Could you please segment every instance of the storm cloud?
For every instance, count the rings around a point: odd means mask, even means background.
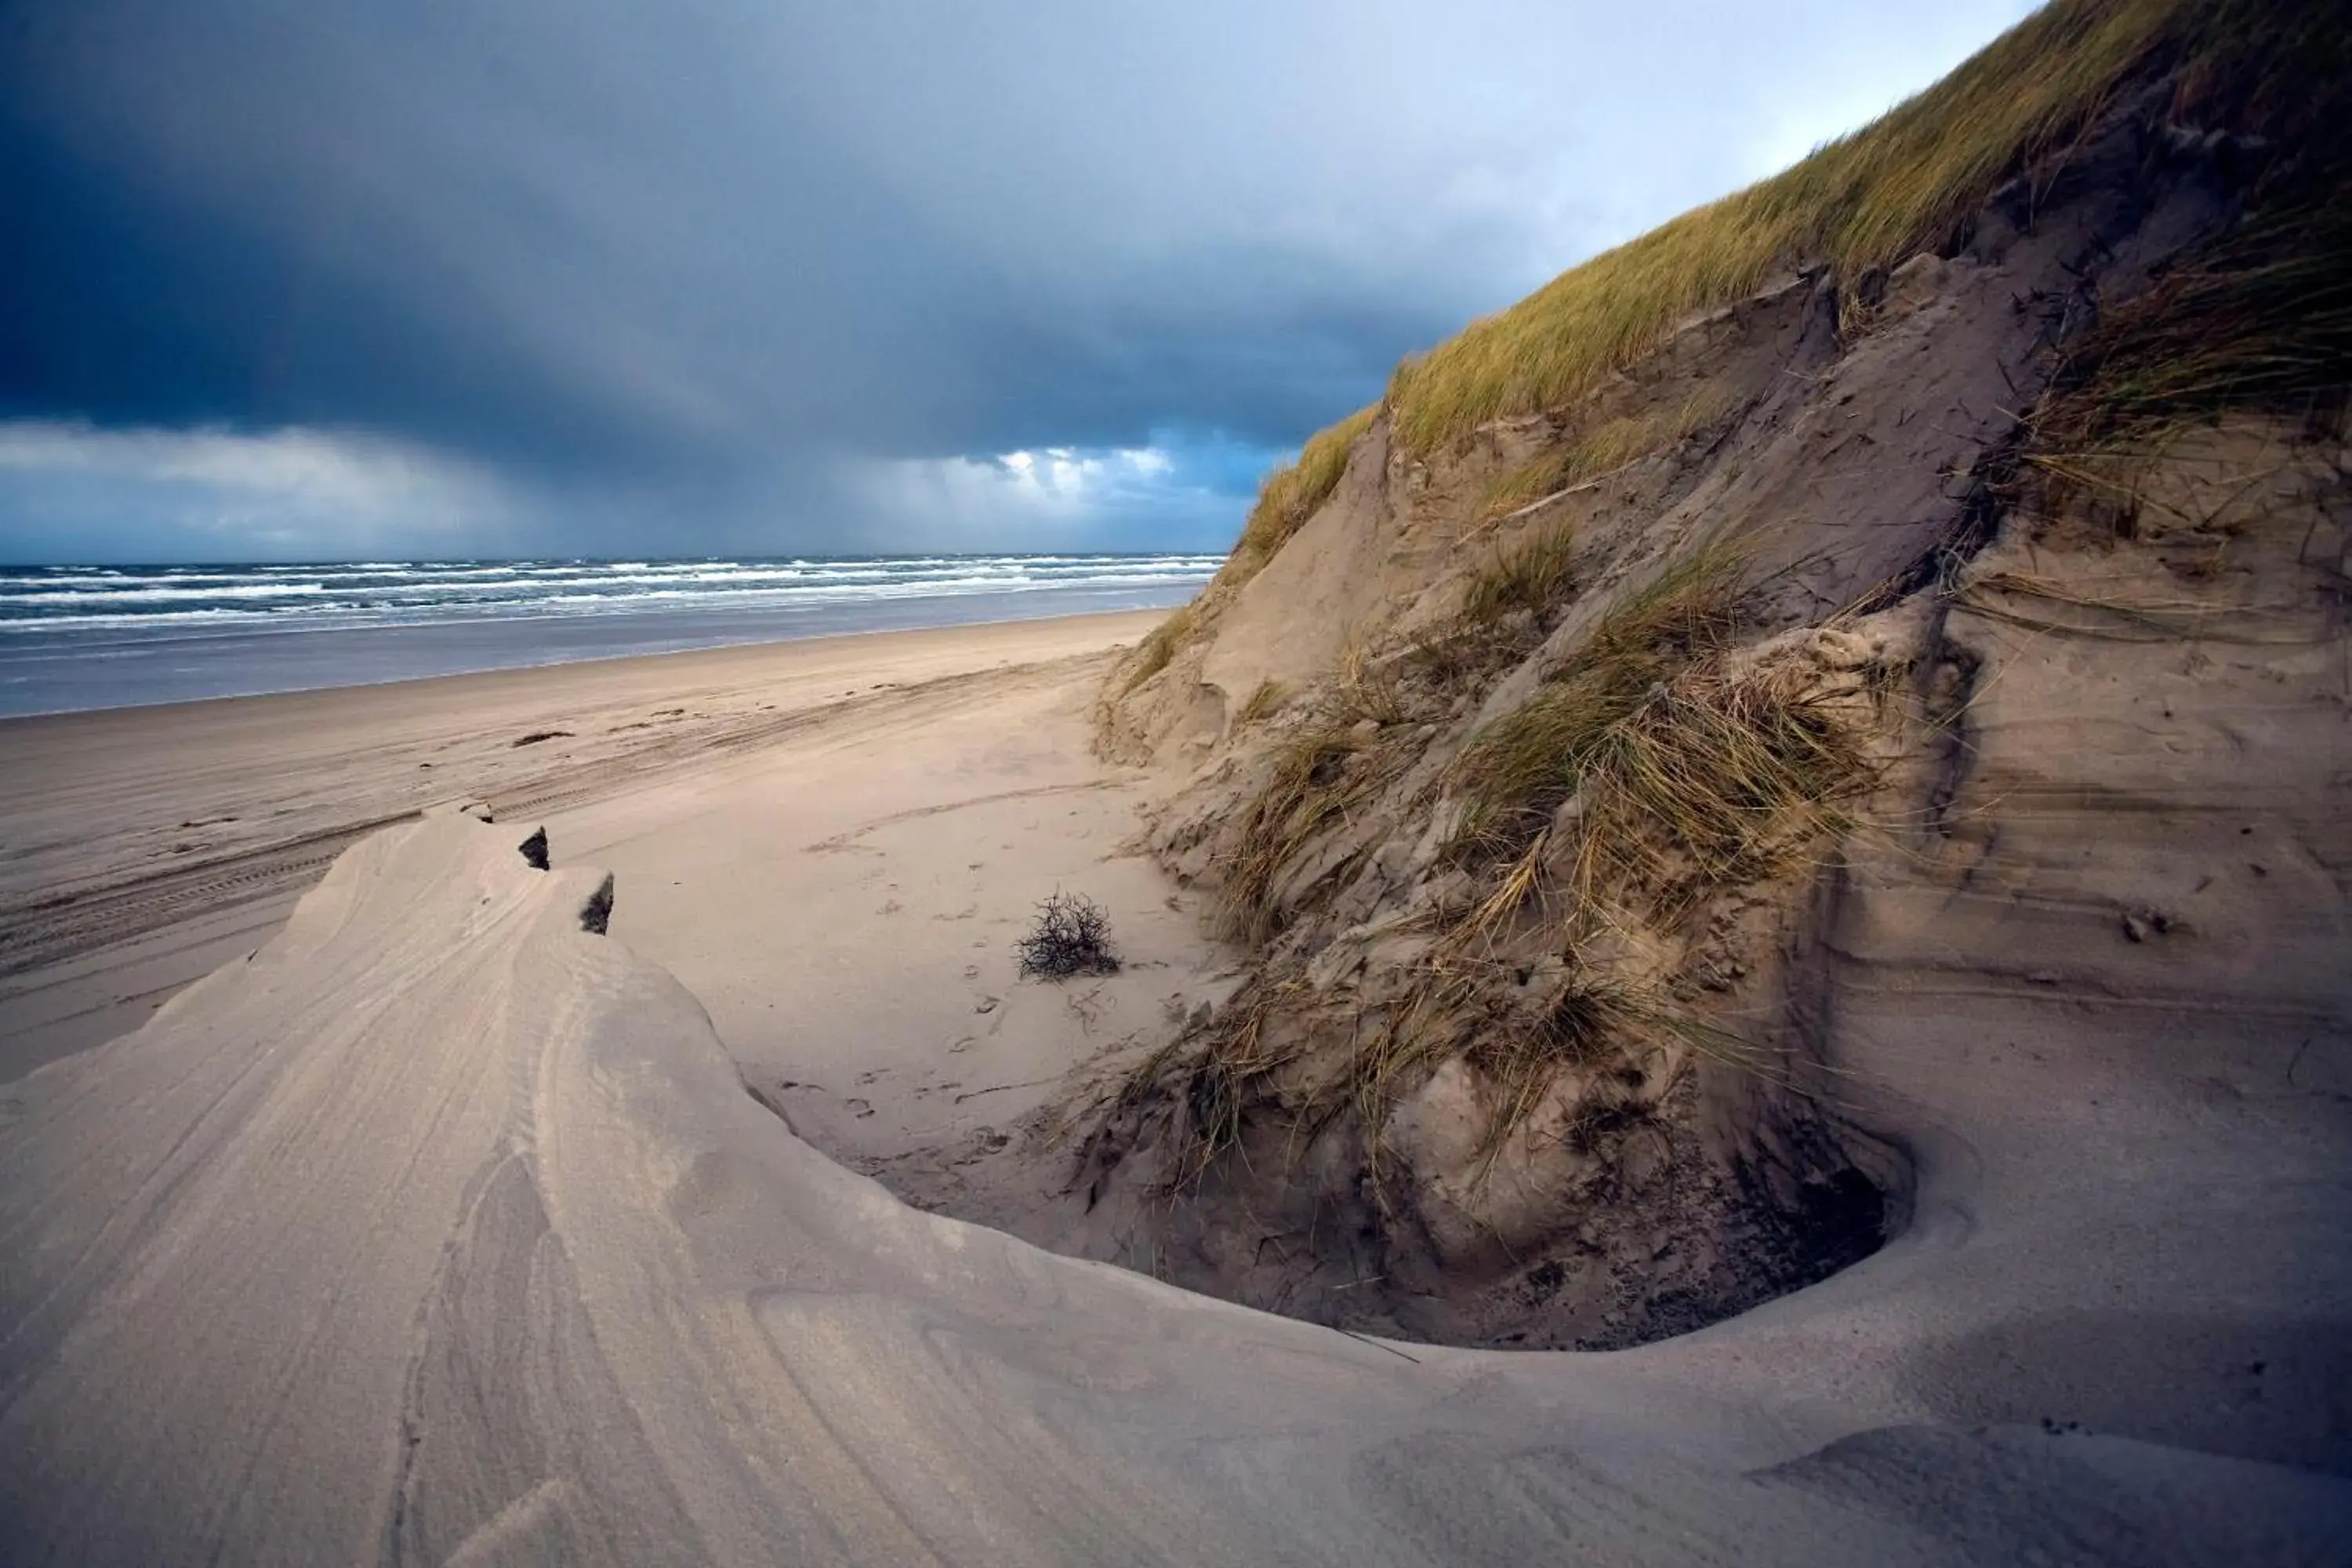
[[[1392,364],[1595,250],[1780,165],[1931,80],[2027,9],[2016,0],[1964,0],[1929,11],[1850,0],[1762,5],[1102,4],[541,0],[443,5],[321,0],[17,0],[0,21],[0,556],[94,557],[1222,546],[1262,470],[1316,427],[1377,396]]]

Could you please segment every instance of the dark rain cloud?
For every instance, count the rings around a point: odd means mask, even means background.
[[[354,475],[396,447],[450,477],[481,539],[630,550],[881,544],[1027,528],[1040,538],[1215,542],[1267,458],[1377,393],[1392,363],[1604,243],[1765,171],[1929,79],[2024,9],[2014,0],[1973,0],[1921,16],[1857,0],[1774,5],[1343,4],[777,4],[741,0],[512,0],[460,5],[327,0],[19,0],[0,13],[0,419],[39,428],[0,445],[0,547],[100,526],[163,542],[278,505],[278,532],[333,526],[328,502],[271,500],[272,452],[255,454],[253,495],[230,505],[168,458],[106,443],[116,431],[341,432],[365,447]],[[1093,508],[967,469],[998,453],[1156,448],[1163,468],[1097,467]]]

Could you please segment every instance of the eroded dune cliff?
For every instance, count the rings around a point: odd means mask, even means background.
[[[2018,1117],[2152,1077],[2337,1094],[2352,1008],[2344,868],[2352,862],[2344,567],[2352,505],[2343,396],[2352,373],[2341,29],[2314,8],[2059,5],[1885,121],[1774,181],[1602,258],[1401,372],[1383,403],[1323,437],[1274,483],[1223,576],[1111,679],[1100,716],[1106,753],[1165,770],[1174,791],[1150,841],[1173,871],[1219,896],[1250,976],[1233,1004],[1134,1075],[1085,1155],[1100,1233],[1152,1236],[1185,1283],[1328,1321],[1460,1342],[1610,1347],[1690,1329],[1853,1262],[1912,1223],[1942,1109],[1899,1088],[1925,1053],[2019,1052]],[[1772,224],[1814,239],[1783,276],[1746,288],[1742,246]],[[1642,335],[1645,311],[1738,286],[1737,295]]]

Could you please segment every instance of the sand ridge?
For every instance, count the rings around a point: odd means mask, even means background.
[[[506,827],[448,815],[385,830],[348,852],[261,953],[187,990],[137,1035],[39,1072],[14,1090],[0,1228],[12,1265],[1,1285],[0,1447],[15,1481],[0,1526],[13,1561],[166,1561],[1456,1562],[1569,1550],[1600,1562],[1949,1562],[2039,1541],[2101,1549],[2083,1561],[2196,1561],[2227,1542],[2319,1551],[2343,1523],[2344,1482],[2106,1437],[1869,1422],[1811,1394],[1774,1407],[1720,1363],[1787,1358],[1770,1331],[1704,1335],[1696,1357],[1526,1357],[1386,1346],[1223,1304],[911,1209],[811,1150],[752,1100],[688,993],[576,917],[599,873],[525,867]],[[2230,1510],[2259,1501],[2263,1539]]]

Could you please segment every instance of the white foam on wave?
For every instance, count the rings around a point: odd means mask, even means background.
[[[1018,555],[593,562],[548,560],[453,563],[366,563],[240,567],[160,566],[145,570],[77,567],[0,572],[0,632],[17,648],[81,633],[189,635],[207,631],[294,630],[451,624],[504,619],[707,609],[750,612],[998,593],[1174,588],[1204,583],[1221,563],[1220,557],[1168,553],[1129,556]]]

